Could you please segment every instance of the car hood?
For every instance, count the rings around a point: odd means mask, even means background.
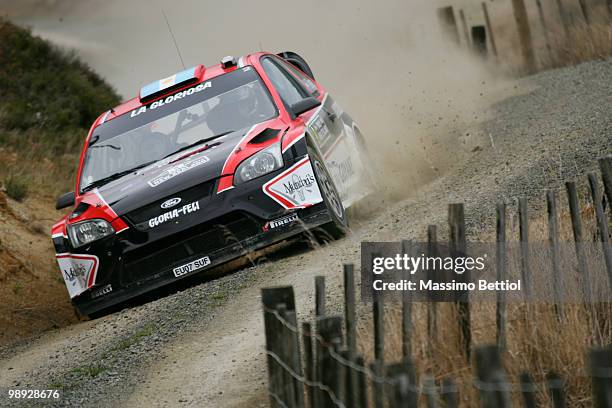
[[[247,132],[247,130],[242,130],[227,135],[166,158],[102,186],[97,191],[118,216],[122,216],[145,205],[191,188],[219,178],[227,158]]]

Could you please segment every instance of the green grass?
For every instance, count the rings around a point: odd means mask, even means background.
[[[155,326],[152,324],[148,324],[127,338],[122,340],[113,347],[112,351],[120,351],[125,350],[129,348],[133,345],[137,344],[145,337],[149,336],[155,332]]]
[[[94,378],[109,369],[105,366],[100,364],[93,364],[91,365],[82,366],[73,368],[70,372],[77,375],[81,377],[85,377]]]
[[[228,293],[226,292],[219,292],[215,293],[210,297],[214,300],[225,301],[228,297]]]

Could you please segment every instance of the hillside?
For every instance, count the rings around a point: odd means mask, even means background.
[[[100,113],[119,102],[118,94],[75,55],[59,49],[25,29],[0,18],[0,344],[27,337],[52,327],[61,327],[75,320],[62,279],[57,270],[49,234],[50,226],[62,213],[53,210],[56,196],[72,188],[74,170],[81,145],[90,125]]]

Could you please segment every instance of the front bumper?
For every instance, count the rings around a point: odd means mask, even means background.
[[[73,299],[73,303],[82,314],[90,314],[120,303],[144,293],[210,269],[315,227],[328,223],[331,219],[324,204],[320,203],[303,209],[288,211],[263,192],[263,185],[285,171],[290,166],[218,194],[215,188],[202,188],[210,192],[208,196],[200,199],[201,210],[188,216],[149,229],[128,213],[124,218],[131,228],[82,248],[70,252],[96,256],[99,262],[94,286]],[[208,258],[207,264],[187,273],[177,274],[175,269],[204,258]],[[282,219],[290,214],[283,222],[269,223],[274,220]]]

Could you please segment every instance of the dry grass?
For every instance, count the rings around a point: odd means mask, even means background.
[[[611,304],[586,305],[565,303],[561,307],[565,319],[558,320],[553,304],[527,303],[507,303],[507,351],[504,356],[504,363],[511,382],[518,385],[521,372],[529,372],[538,384],[538,398],[540,404],[550,404],[545,385],[545,376],[551,372],[559,373],[566,381],[567,404],[572,407],[591,406],[591,390],[587,364],[588,350],[598,344],[611,344],[612,338]],[[443,378],[451,377],[459,386],[461,406],[478,406],[478,394],[473,384],[475,372],[466,360],[458,330],[457,316],[453,303],[435,303],[437,322],[435,333],[429,338],[427,327],[427,309],[432,306],[425,303],[414,303],[413,308],[414,323],[413,357],[419,378],[426,374],[432,375],[439,384]],[[476,346],[496,343],[495,302],[482,302],[471,304],[472,345]],[[385,362],[396,362],[401,360],[401,304],[385,304]],[[369,362],[373,359],[372,321],[369,317],[360,319],[358,330],[358,340],[360,351]],[[565,203],[565,196],[559,195],[557,202],[559,207],[560,240],[572,243],[571,221]],[[547,221],[545,211],[540,210],[530,221],[530,238],[534,241],[547,241]],[[582,208],[583,227],[585,239],[592,240],[596,233],[593,206],[586,203]],[[509,210],[509,241],[518,239],[518,228]],[[514,390],[511,398],[518,407],[522,396]],[[492,235],[489,231],[476,238],[492,240]],[[601,263],[589,266],[601,268]],[[535,275],[540,271],[533,269]]]
[[[560,27],[555,28],[551,34],[550,45],[550,50],[545,50],[540,53],[539,62],[540,69],[548,69],[574,65],[591,60],[604,59],[608,58],[612,56],[612,24],[595,23],[588,26],[584,23],[576,23],[565,30]]]

